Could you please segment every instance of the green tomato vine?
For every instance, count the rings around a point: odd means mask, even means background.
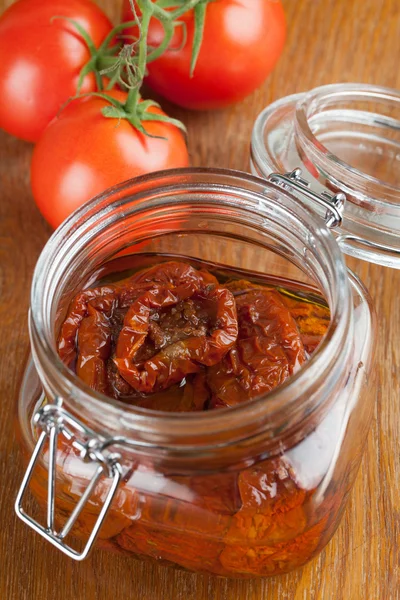
[[[96,79],[97,91],[85,95],[101,97],[110,104],[102,109],[103,117],[110,118],[127,119],[135,128],[149,136],[142,124],[147,121],[160,121],[170,123],[185,131],[184,125],[176,119],[148,111],[149,107],[160,106],[152,100],[141,101],[140,91],[146,74],[146,65],[158,58],[169,48],[176,27],[181,27],[183,31],[183,47],[187,41],[186,23],[180,19],[186,12],[193,11],[194,23],[194,31],[190,69],[190,75],[193,76],[202,41],[206,16],[207,5],[216,0],[136,0],[137,10],[133,0],[129,0],[133,18],[128,22],[117,25],[107,36],[98,49],[84,28],[76,21],[67,17],[57,16],[53,19],[64,19],[72,24],[85,42],[91,57],[79,74],[77,97],[82,96],[80,92],[84,79],[89,73],[93,73]],[[148,41],[149,27],[152,19],[157,19],[163,27],[164,35],[161,44],[156,47],[149,47]],[[106,93],[117,84],[127,91],[127,97],[124,104]],[[123,31],[128,28],[135,28],[138,34],[128,43],[123,43]],[[105,87],[104,79],[109,80]]]

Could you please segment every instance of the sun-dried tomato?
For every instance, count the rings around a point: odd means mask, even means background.
[[[300,297],[287,295],[282,295],[282,300],[289,309],[296,322],[304,346],[308,354],[312,354],[320,343],[326,333],[330,323],[330,312],[328,307],[316,302],[310,302],[305,300]]]
[[[326,535],[327,519],[326,517],[319,522],[307,529],[302,533],[285,542],[274,544],[266,543],[242,544],[237,540],[233,543],[226,545],[220,556],[220,561],[225,574],[238,573],[243,577],[267,576],[287,573],[305,564],[316,554],[321,543],[321,539]]]
[[[135,405],[145,408],[167,412],[191,412],[204,410],[209,398],[209,390],[206,384],[206,379],[204,371],[196,374],[185,377],[185,385],[177,384],[173,385],[167,389],[160,392],[155,392],[135,399]],[[130,389],[130,385],[126,384]]]
[[[237,333],[236,306],[232,295],[227,289],[214,286],[194,289],[192,284],[171,290],[165,287],[152,290],[140,297],[130,307],[125,317],[124,324],[119,336],[114,361],[122,377],[136,390],[147,393],[167,388],[171,385],[180,381],[188,374],[197,373],[201,370],[201,365],[209,366],[219,362],[236,341]],[[162,322],[163,309],[173,307],[189,298],[197,304],[192,304],[192,314],[187,328],[175,328],[172,344],[160,326],[157,338],[154,345],[161,348],[159,352],[140,365],[138,354],[150,333],[151,319]],[[194,328],[193,315],[197,322]],[[196,317],[198,312],[202,317]]]
[[[263,286],[244,280],[234,280],[222,285],[209,271],[197,269],[184,262],[170,261],[144,269],[121,281],[81,292],[76,297],[61,328],[58,343],[59,355],[91,388],[124,401],[156,410],[180,412],[232,406],[270,391],[294,373],[319,344],[329,325],[329,308],[320,303],[307,301],[295,294],[283,294],[270,286]]]
[[[215,277],[205,271],[199,271],[184,263],[170,262],[147,269],[119,283],[85,291],[75,298],[61,330],[58,342],[59,354],[64,361],[71,366],[76,361],[76,372],[82,380],[95,390],[116,397],[128,397],[134,393],[147,394],[167,389],[193,374],[200,374],[207,367],[219,362],[236,341],[237,331],[236,304],[230,291],[217,285]],[[190,378],[189,385],[195,386],[201,397],[190,402],[189,410],[203,408],[207,398],[205,379]],[[190,395],[190,388],[184,399],[187,406]],[[175,410],[183,410],[178,403]],[[151,401],[143,404],[155,404]]]
[[[100,288],[88,289],[81,292],[74,298],[69,308],[68,314],[61,327],[58,339],[58,353],[63,362],[69,366],[73,365],[77,354],[77,335],[83,320],[88,314],[88,307],[90,302],[100,297],[115,294],[115,286],[104,286]]]
[[[170,261],[137,272],[129,278],[79,293],[73,301],[60,332],[58,347],[61,358],[91,388],[139,407],[162,411],[186,412],[233,406],[272,390],[298,369],[320,342],[329,325],[329,310],[323,303],[286,290],[238,279],[224,284],[205,270],[196,269],[184,262]],[[132,478],[124,481],[113,505],[113,512],[101,535],[109,546],[189,568],[225,575],[254,576],[285,572],[304,563],[317,551],[322,538],[329,534],[328,511],[318,512],[311,507],[314,491],[302,489],[292,468],[284,456],[277,456],[237,470],[216,471],[188,473],[158,473],[154,464],[134,466]],[[80,536],[89,531],[96,513],[81,514],[77,527]],[[76,498],[64,483],[63,498],[74,507]]]
[[[76,367],[76,374],[93,389],[106,393],[108,388],[106,366],[106,361],[109,356],[111,348],[111,335],[110,322],[108,316],[111,312],[115,301],[112,294],[105,296],[100,296],[89,302],[87,308],[87,317],[82,320],[77,335],[77,343],[79,351]]]
[[[215,407],[232,406],[272,390],[276,386],[284,382],[287,377],[295,372],[306,359],[306,355],[296,323],[289,310],[284,304],[279,293],[272,289],[263,289],[259,287],[243,290],[241,285],[235,298],[238,314],[238,338],[236,344],[227,354],[223,360],[208,371],[208,383],[212,392],[211,406]],[[227,284],[233,292],[237,291],[237,284]]]
[[[213,284],[217,285],[218,281],[212,274],[205,270],[198,270],[183,262],[169,261],[171,262],[161,263],[149,268],[143,270],[136,273],[132,278],[136,283],[146,283],[169,284],[175,287],[185,284],[193,284],[200,287],[202,285]]]

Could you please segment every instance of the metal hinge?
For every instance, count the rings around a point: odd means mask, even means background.
[[[15,509],[18,517],[48,541],[70,557],[79,561],[85,559],[92,547],[114,497],[122,477],[122,469],[119,462],[120,455],[110,452],[106,449],[110,444],[110,440],[101,438],[61,407],[56,404],[48,404],[35,413],[34,422],[42,431],[30,460],[15,503]],[[79,451],[81,459],[86,462],[95,463],[97,467],[85,491],[60,531],[55,531],[57,441],[60,434],[64,436],[69,444]],[[26,513],[21,506],[36,464],[47,439],[49,443],[48,458],[48,490],[46,526],[42,525]],[[110,485],[106,498],[84,548],[80,553],[66,544],[64,540],[71,531],[85,505],[89,500],[97,485],[103,477],[110,480]]]
[[[273,173],[269,175],[268,180],[272,183],[284,188],[288,188],[298,192],[302,195],[307,197],[326,209],[325,219],[325,223],[328,228],[335,228],[342,225],[344,207],[346,200],[346,196],[342,192],[332,195],[325,191],[318,194],[310,189],[310,183],[302,177],[302,172],[300,168],[296,168],[292,172],[285,174]]]

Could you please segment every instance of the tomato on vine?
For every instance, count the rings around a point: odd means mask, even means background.
[[[31,177],[34,197],[43,215],[55,227],[79,206],[107,188],[124,180],[155,170],[187,166],[189,159],[181,123],[168,117],[155,102],[141,100],[140,91],[145,75],[154,88],[176,103],[195,108],[212,108],[240,100],[261,84],[275,63],[282,49],[285,36],[285,20],[280,0],[125,0],[126,21],[113,29],[106,16],[89,0],[19,0],[0,18],[0,126],[17,136],[30,141],[38,141],[32,160]],[[122,32],[130,33],[123,44]]]
[[[175,20],[173,34],[169,40],[170,30],[166,29],[163,13],[177,11],[182,3],[176,1],[166,2],[158,0],[135,0],[136,6],[143,12],[152,1],[157,7],[148,26],[148,47],[155,49],[161,47],[167,39],[167,49],[154,59],[149,55],[146,82],[157,92],[172,102],[190,109],[210,109],[222,107],[241,100],[261,85],[273,69],[282,52],[286,35],[286,25],[284,11],[280,0],[203,0],[186,2],[186,6],[193,5],[194,9],[185,11]],[[132,19],[132,0],[124,0],[122,20]],[[127,34],[138,35],[137,28],[127,28]]]
[[[138,102],[130,116],[127,104],[129,95],[125,92],[115,90],[104,94],[94,95],[73,100],[64,109],[48,126],[34,149],[31,170],[31,180],[33,195],[39,209],[48,222],[55,228],[73,211],[87,201],[108,188],[125,180],[153,171],[188,166],[189,160],[185,138],[179,122],[168,118],[154,102],[148,101]]]
[[[90,92],[97,88],[95,75],[88,67],[87,74],[80,80],[81,71],[90,61],[94,62],[96,51],[112,29],[112,24],[100,8],[90,0],[19,0],[8,8],[0,18],[0,127],[16,137],[32,142],[36,142],[47,125],[56,115],[64,103],[78,92],[78,86],[81,82],[81,93]],[[89,45],[80,32],[86,34]]]

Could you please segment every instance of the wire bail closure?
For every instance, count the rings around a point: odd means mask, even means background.
[[[65,554],[74,560],[81,561],[87,557],[93,545],[112,502],[122,477],[122,468],[119,462],[121,455],[106,451],[106,446],[110,446],[110,440],[103,439],[75,418],[58,404],[48,404],[40,409],[34,416],[34,423],[42,430],[30,460],[15,502],[15,510],[18,517],[25,523]],[[95,463],[97,467],[85,491],[60,531],[55,530],[55,502],[57,443],[58,435],[63,435],[80,454],[81,458],[84,462]],[[48,492],[46,518],[46,526],[42,525],[26,513],[22,507],[24,496],[27,489],[36,464],[47,439],[49,443],[48,462]],[[103,477],[112,480],[103,505],[83,550],[79,552],[68,545],[63,541],[70,532],[97,485]]]
[[[325,191],[318,194],[310,189],[310,184],[306,179],[302,178],[302,172],[300,168],[296,168],[292,172],[284,174],[272,173],[268,176],[268,181],[280,187],[292,189],[307,197],[326,209],[325,222],[326,226],[331,229],[341,226],[343,221],[343,213],[346,200],[345,194],[341,192],[332,195]]]

